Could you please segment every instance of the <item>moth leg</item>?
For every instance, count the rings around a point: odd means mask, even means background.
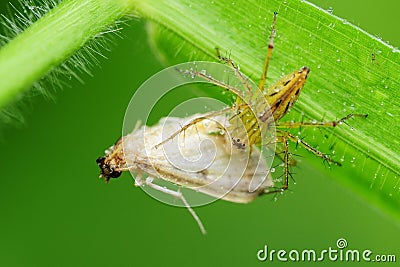
[[[280,128],[291,128],[312,127],[335,127],[354,117],[366,118],[369,115],[365,114],[348,114],[348,115],[344,117],[339,120],[327,122],[276,122],[275,126],[279,129]]]
[[[279,130],[278,129],[277,134],[281,136],[285,139],[301,145],[310,152],[326,161],[330,163],[334,163],[336,165],[341,166],[341,163],[336,161],[332,159],[327,155],[316,149],[300,138],[291,134],[291,133]]]
[[[262,74],[259,85],[259,89],[263,92],[265,91],[265,86],[267,75],[269,64],[270,60],[272,56],[272,52],[274,47],[274,40],[276,29],[276,24],[277,12],[274,12],[273,22],[271,28],[272,26],[271,33],[269,39],[268,47],[265,60],[264,63],[263,73]]]
[[[177,198],[181,200],[192,216],[197,223],[199,227],[202,234],[206,234],[206,231],[204,226],[200,219],[191,207],[180,191],[177,192],[164,187],[162,187],[156,184],[152,183],[153,179],[154,178],[148,177],[144,180],[143,180],[141,175],[137,174],[135,178],[135,186],[144,187],[142,186],[147,186],[151,188],[159,191]]]

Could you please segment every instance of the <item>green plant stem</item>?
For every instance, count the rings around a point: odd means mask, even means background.
[[[98,34],[105,28],[123,16],[133,8],[133,1],[125,0],[66,0],[60,4],[5,46],[0,51],[0,108],[9,102],[22,92],[27,89],[36,81],[46,74],[65,60],[84,45],[88,41]]]

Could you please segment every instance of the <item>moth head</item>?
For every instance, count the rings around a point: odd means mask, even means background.
[[[114,164],[110,164],[106,157],[99,157],[96,161],[96,162],[100,168],[101,172],[99,177],[104,179],[104,180],[107,184],[111,178],[117,178],[121,175],[121,171],[117,171]]]

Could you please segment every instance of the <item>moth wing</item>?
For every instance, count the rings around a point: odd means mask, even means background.
[[[201,115],[195,115],[188,118],[177,118],[171,117],[163,119],[156,125],[151,127],[143,127],[124,138],[124,151],[128,165],[133,172],[144,172],[155,178],[159,178],[203,193],[217,198],[221,198],[233,202],[247,203],[269,188],[274,185],[264,158],[256,147],[240,150],[232,146],[231,139],[221,132],[226,122],[226,117],[211,119],[204,119],[183,131],[158,148],[157,145],[181,129],[185,125]]]

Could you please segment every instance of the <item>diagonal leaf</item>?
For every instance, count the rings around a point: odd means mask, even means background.
[[[227,51],[240,66],[241,70],[248,75],[258,77],[261,73],[273,11],[278,11],[277,35],[273,57],[269,73],[269,83],[273,82],[284,74],[305,65],[311,68],[309,79],[298,102],[295,106],[296,111],[290,113],[289,119],[300,119],[299,113],[314,119],[334,120],[351,113],[369,114],[366,120],[354,119],[349,122],[350,126],[342,126],[329,131],[335,133],[326,138],[319,134],[314,135],[315,143],[323,152],[331,149],[336,159],[343,162],[344,167],[329,173],[375,205],[399,219],[400,191],[399,141],[397,137],[400,129],[399,116],[400,55],[399,51],[343,20],[304,1],[206,1],[182,1],[154,1],[137,3],[140,14],[156,23],[149,26],[153,45],[158,47],[161,58],[171,63],[193,60],[211,59],[215,58],[215,46]],[[321,165],[319,160],[307,160],[313,162],[317,167]],[[335,143],[334,149],[329,147]]]

